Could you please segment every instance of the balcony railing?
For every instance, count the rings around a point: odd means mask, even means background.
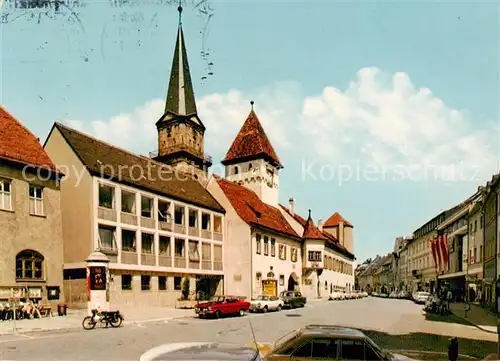
[[[116,216],[116,210],[102,207],[99,207],[98,210],[98,218],[100,219],[107,220],[111,221],[116,222],[117,217]]]
[[[183,225],[178,224],[174,224],[174,231],[175,233],[184,234],[186,233],[186,227]]]
[[[172,257],[167,255],[168,256],[160,254],[159,257],[159,266],[162,267],[172,267]]]
[[[201,237],[207,239],[211,239],[212,237],[211,231],[209,230],[201,230]]]
[[[217,271],[221,271],[223,270],[223,266],[222,261],[214,261],[214,267],[213,269]]]
[[[190,236],[194,236],[198,237],[199,235],[199,229],[195,227],[189,227],[188,230]]]
[[[189,268],[192,269],[199,269],[200,267],[200,262],[198,261],[191,261],[190,259],[189,264]]]
[[[184,257],[177,257],[177,255],[174,259],[174,267],[179,268],[186,268],[186,258]]]
[[[138,256],[137,252],[123,251],[121,253],[121,263],[126,264],[132,264],[137,265],[138,263]]]
[[[155,227],[155,220],[152,218],[142,217],[141,215],[141,226],[144,227],[154,229]]]
[[[164,149],[164,154],[169,154],[182,151],[187,151],[201,158],[206,162],[212,164],[212,157],[209,155],[199,152],[196,148],[184,145],[175,145],[177,146],[172,146]],[[149,157],[151,158],[155,158],[159,156],[159,152],[158,150],[154,150],[149,152]]]
[[[221,241],[223,240],[222,233],[220,232],[214,232],[213,237],[214,240]]]
[[[129,213],[121,212],[121,222],[124,223],[132,225],[137,225],[137,216],[134,214]]]
[[[212,268],[212,264],[211,260],[203,260],[202,263],[202,269],[205,270],[211,270]]]
[[[159,224],[159,228],[160,230],[171,231],[173,227],[173,226],[172,222],[163,221],[159,221],[158,224]]]
[[[156,264],[156,258],[154,254],[150,253],[143,253],[141,256],[141,264],[144,265],[155,266]]]

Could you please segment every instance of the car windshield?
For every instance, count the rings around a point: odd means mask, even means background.
[[[211,298],[210,301],[211,302],[221,302],[223,299],[224,298],[219,296],[215,296]]]
[[[269,300],[269,296],[267,295],[261,295],[256,299],[261,300]]]

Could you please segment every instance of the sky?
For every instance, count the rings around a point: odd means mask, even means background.
[[[392,250],[396,236],[407,236],[436,215],[468,198],[500,168],[499,73],[499,6],[494,2],[441,1],[234,1],[185,2],[182,21],[199,115],[206,127],[205,150],[216,160],[222,159],[250,110],[250,100],[255,100],[255,110],[285,168],[280,173],[280,202],[286,205],[293,196],[299,213],[306,217],[309,208],[316,222],[338,211],[354,225],[354,247],[358,262]],[[110,0],[74,0],[56,13],[52,9],[15,9],[11,0],[0,0],[1,42],[0,103],[44,142],[54,121],[64,123],[143,156],[157,149],[155,125],[163,111],[178,23],[177,5],[165,0],[131,0],[114,7]],[[223,167],[215,163],[214,172],[221,173]]]

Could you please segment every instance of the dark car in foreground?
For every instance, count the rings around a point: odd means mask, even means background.
[[[183,361],[187,360],[194,361],[262,361],[257,348],[243,347],[237,345],[208,342],[187,342],[185,343],[173,343],[162,345],[149,350],[141,356],[139,361]]]
[[[354,329],[340,326],[322,325],[310,325],[303,328],[297,329],[277,340],[274,344],[270,353],[266,355],[265,361],[302,360],[325,360],[390,361],[416,361],[403,355],[394,354],[388,351],[382,349],[361,331]]]

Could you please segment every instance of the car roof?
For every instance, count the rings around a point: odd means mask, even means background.
[[[141,360],[148,361],[179,361],[183,360],[198,361],[254,361],[258,353],[255,348],[247,347],[242,347],[237,345],[213,343],[180,343],[178,344],[169,344],[155,348],[149,351],[141,357]]]
[[[335,336],[356,338],[360,338],[365,339],[366,335],[362,332],[358,330],[342,326],[330,325],[322,325],[314,324],[306,326],[302,330],[302,335],[307,336],[315,336],[319,335],[324,336]]]

